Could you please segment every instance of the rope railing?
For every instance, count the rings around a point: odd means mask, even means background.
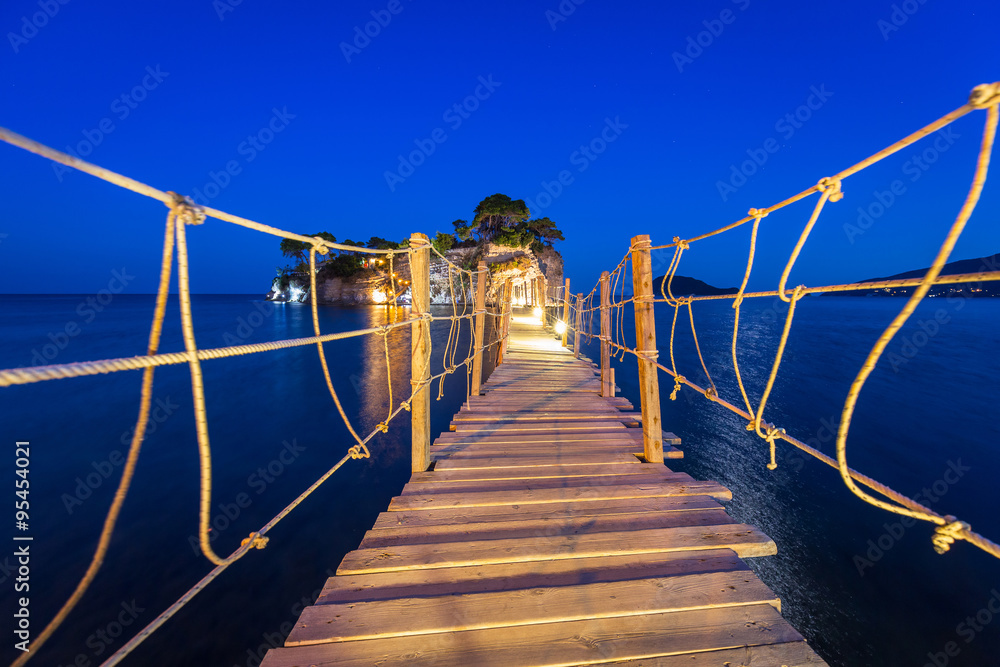
[[[416,399],[438,379],[438,399],[443,395],[443,379],[464,365],[469,375],[477,356],[506,340],[506,334],[494,328],[490,341],[476,347],[471,339],[473,319],[510,311],[509,302],[500,304],[500,312],[488,310],[483,302],[470,312],[463,275],[468,275],[471,287],[473,273],[455,265],[428,244],[416,248],[381,250],[334,243],[318,237],[303,236],[208,207],[196,206],[190,199],[169,191],[163,191],[48,147],[0,127],[0,140],[137,193],[163,202],[168,208],[159,282],[146,354],[130,357],[0,370],[0,387],[143,369],[139,411],[122,475],[88,568],[65,603],[33,642],[30,650],[11,663],[17,667],[29,661],[55,632],[83,597],[102,565],[133,478],[150,413],[154,374],[156,367],[187,363],[190,369],[200,470],[199,542],[202,552],[216,567],[103,664],[116,665],[228,567],[254,549],[263,549],[268,543],[267,533],[351,459],[370,458],[369,443],[377,434],[387,432],[390,423],[404,411],[413,411]],[[243,540],[241,546],[222,558],[211,547],[209,520],[212,495],[212,453],[201,365],[202,361],[294,348],[315,343],[324,379],[337,411],[355,444],[328,470],[266,524]],[[197,348],[190,293],[187,226],[202,224],[209,217],[280,237],[309,243],[310,299],[314,336],[217,348]],[[391,275],[395,276],[394,255],[406,255],[414,275],[414,254],[429,247],[443,259],[448,269],[452,315],[439,315],[414,311],[414,317],[380,326],[326,334],[321,332],[317,304],[316,253],[326,254],[331,250],[388,255]],[[363,437],[358,434],[339,399],[322,344],[364,335],[379,335],[383,338],[390,409],[385,419]],[[423,366],[408,398],[395,407],[387,335],[402,327],[420,327],[436,321],[448,321],[450,325],[440,372],[430,375],[430,336],[423,352]],[[176,260],[184,352],[158,353],[175,258]],[[462,323],[468,319],[470,342],[465,359],[457,360]],[[459,314],[452,273],[457,272],[464,305]],[[429,279],[429,266],[425,259],[422,265]],[[394,293],[391,301],[394,306],[399,295]],[[476,273],[481,281],[488,275]],[[420,234],[410,240],[425,239]]]
[[[935,524],[932,542],[937,553],[945,553],[956,540],[965,540],[1000,559],[1000,545],[972,531],[968,523],[937,512],[852,469],[847,461],[847,437],[858,395],[887,346],[933,286],[1000,280],[1000,271],[941,275],[943,268],[974,209],[984,187],[1000,114],[1000,83],[979,85],[972,91],[968,103],[867,158],[770,207],[750,210],[746,218],[688,240],[675,236],[670,244],[629,248],[633,256],[653,250],[673,249],[673,256],[660,286],[660,297],[650,295],[624,297],[624,260],[614,269],[610,305],[616,315],[611,333],[595,336],[592,331],[579,333],[589,339],[597,338],[623,359],[627,353],[669,375],[675,382],[669,399],[675,400],[682,387],[688,386],[709,400],[747,420],[747,428],[769,444],[769,469],[776,469],[775,442],[781,439],[837,470],[848,489],[866,503],[894,513]],[[986,110],[986,118],[970,189],[930,268],[921,277],[808,287],[804,285],[788,288],[791,271],[826,206],[842,200],[842,181],[976,110]],[[914,288],[903,308],[878,338],[851,385],[843,406],[836,442],[836,457],[828,456],[762,419],[780,368],[798,302],[808,294]],[[671,285],[685,252],[690,250],[692,243],[730,231],[753,221],[746,270],[740,287],[735,294],[696,296],[674,296]],[[767,382],[755,409],[748,395],[740,372],[737,351],[741,305],[747,298],[778,297],[789,306]],[[820,195],[782,271],[777,290],[750,292],[745,291],[753,269],[758,229],[767,215],[815,194]],[[736,383],[745,407],[738,407],[721,396],[704,360],[693,313],[694,302],[731,299],[734,312],[731,352]],[[664,303],[673,308],[669,346],[670,366],[658,361],[655,352],[626,346],[622,312],[628,303]],[[696,353],[709,386],[703,387],[687,379],[678,368],[674,352],[677,325],[681,309],[686,309]],[[573,308],[586,308],[586,302],[576,302]],[[861,486],[882,497],[873,496]]]

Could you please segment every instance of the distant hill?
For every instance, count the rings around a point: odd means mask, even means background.
[[[675,275],[670,284],[671,291],[674,296],[708,296],[730,294],[734,294],[738,292],[738,288],[733,287],[729,288],[719,288],[708,284],[700,280],[685,276]],[[667,276],[661,276],[654,279],[653,284],[654,295],[659,295],[661,292],[661,284]]]
[[[985,282],[973,281],[968,282],[933,286],[929,292],[929,296],[945,296],[962,294],[971,297],[1000,297],[1000,282]],[[945,264],[940,275],[969,274],[1000,270],[1000,253],[973,259],[959,260]],[[907,296],[913,293],[913,287],[900,288],[863,289],[846,292],[827,293],[828,296]],[[900,273],[885,277],[872,278],[859,282],[874,282],[923,277],[927,273],[928,267]]]

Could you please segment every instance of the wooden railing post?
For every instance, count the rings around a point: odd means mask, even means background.
[[[610,331],[611,327],[609,283],[609,273],[606,271],[601,274],[600,283],[600,316],[601,338],[601,395],[605,397],[613,397],[613,390],[611,386],[610,359]]]
[[[411,386],[419,392],[411,400],[411,435],[412,447],[411,468],[413,472],[424,472],[430,468],[430,389],[429,385],[431,342],[429,320],[421,319],[411,325]],[[429,276],[429,240],[425,234],[413,233],[410,238],[411,295],[412,301],[411,316],[420,317],[429,312],[430,299]]]
[[[504,307],[505,302],[504,293],[508,286],[507,281],[497,288],[494,306],[496,314],[494,321],[494,331],[497,341],[497,347],[494,365],[497,366],[501,363],[503,347],[502,344],[504,320]]]
[[[565,328],[562,334],[562,346],[566,348],[568,340],[570,299],[570,279],[566,277],[563,295],[563,310],[562,319]]]
[[[482,367],[483,345],[485,318],[485,305],[487,270],[485,261],[480,261],[477,268],[477,277],[474,310],[475,314],[474,337],[474,353],[470,391],[471,396],[479,396],[482,377]]]
[[[578,359],[580,352],[582,316],[582,306],[583,296],[581,292],[576,295],[575,305],[576,313],[575,311],[574,342],[574,357]]]
[[[500,293],[499,300],[500,317],[499,328],[499,339],[496,365],[500,365],[507,348],[507,335],[509,330],[510,312],[512,307],[514,286],[511,279],[507,279]]]
[[[639,355],[638,362],[645,461],[652,463],[663,463],[662,427],[658,383],[658,372],[654,361],[658,354],[656,342],[650,249],[651,244],[649,235],[641,235],[631,238],[631,249],[633,276],[633,301],[636,325],[636,351]]]
[[[513,304],[513,284],[511,279],[508,279],[507,284],[507,288],[505,292],[504,324],[503,329],[504,339],[502,344],[504,353],[507,351],[508,341]]]

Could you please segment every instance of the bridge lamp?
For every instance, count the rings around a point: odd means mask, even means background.
[[[558,320],[555,325],[555,332],[560,335],[566,332],[567,328],[566,324],[562,320]]]

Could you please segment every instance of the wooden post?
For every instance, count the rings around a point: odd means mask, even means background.
[[[652,359],[638,358],[638,362],[645,460],[650,463],[663,463],[662,427],[658,383],[658,372],[654,361],[658,354],[656,343],[650,250],[651,243],[648,234],[632,237],[631,249],[633,276],[633,296],[636,327],[636,352]]]
[[[470,393],[473,397],[480,395],[480,391],[482,376],[482,349],[484,334],[487,267],[485,261],[479,261],[478,268],[475,297],[474,353]]]
[[[411,387],[421,389],[411,400],[411,435],[412,445],[411,468],[413,472],[424,472],[430,468],[430,390],[429,382],[431,344],[430,333],[430,321],[422,319],[411,325]],[[415,233],[410,236],[410,255],[412,304],[411,315],[416,318],[429,312],[430,291],[429,286],[429,241],[427,235]]]
[[[610,396],[613,397],[615,396],[617,389],[615,377],[615,369],[612,365],[609,370],[610,370],[610,387],[611,391]]]
[[[576,310],[575,317],[575,324],[574,329],[575,333],[574,340],[574,357],[578,359],[580,352],[582,317],[582,306],[583,296],[581,292],[576,295],[575,306]]]
[[[513,284],[511,279],[508,279],[505,291],[505,302],[506,300],[504,311],[505,312],[503,330],[504,338],[502,346],[504,353],[506,353],[508,341],[513,304]]]
[[[562,346],[566,348],[568,341],[569,319],[569,311],[570,305],[569,301],[571,297],[570,292],[570,279],[566,277],[563,295],[563,311],[562,320],[565,326],[562,336]]]
[[[611,327],[609,281],[609,273],[606,271],[601,274],[600,283],[600,316],[601,338],[601,395],[605,397],[614,396],[611,388],[610,365],[610,343]]]
[[[495,331],[497,338],[497,350],[495,360],[496,367],[502,362],[503,342],[504,310],[506,301],[504,293],[508,289],[509,280],[497,288],[495,308],[499,314],[495,317]]]

